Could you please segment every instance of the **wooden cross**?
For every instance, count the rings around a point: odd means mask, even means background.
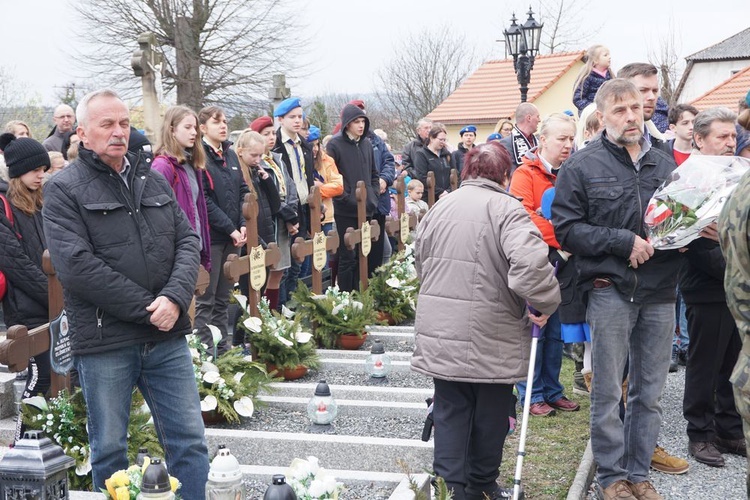
[[[366,212],[367,192],[364,181],[358,181],[355,192],[357,203],[357,211],[358,229],[348,227],[344,236],[344,243],[349,250],[353,250],[359,242],[359,261],[360,283],[360,291],[363,292],[367,289],[368,283],[368,261],[367,257],[370,252],[372,241],[378,241],[380,233],[380,228],[377,220],[373,220],[367,223]]]
[[[428,207],[432,208],[436,201],[435,186],[435,176],[433,171],[429,171],[427,174],[427,184],[426,188],[428,193]],[[458,181],[458,173],[457,169],[450,169],[450,188],[452,192],[458,189],[459,182]]]
[[[326,236],[321,229],[321,194],[318,186],[313,186],[308,197],[310,210],[311,240],[306,240],[301,237],[297,237],[291,247],[292,257],[299,262],[303,262],[306,256],[312,255],[312,292],[319,295],[323,293],[322,286],[322,271],[326,262],[327,250],[335,254],[340,243],[337,231],[332,229]]]
[[[426,179],[426,187],[428,195],[428,199],[427,203],[429,208],[432,208],[436,201],[435,196],[435,176],[433,171],[428,171]]]
[[[50,349],[50,343],[49,322],[29,331],[25,325],[17,325],[10,327],[6,335],[6,340],[0,342],[0,363],[7,365],[10,372],[17,373],[28,369],[29,358],[44,353]],[[43,257],[43,269],[48,278],[49,314],[49,319],[53,320],[59,316],[63,308],[63,289],[57,277],[49,255],[49,251],[45,250]],[[64,389],[71,390],[70,375],[61,375],[53,371],[51,373],[51,386],[50,390],[52,397],[57,396],[60,391]],[[202,265],[200,266],[196,291],[199,295],[205,292],[211,277]]]
[[[257,220],[259,211],[256,193],[251,188],[251,192],[246,195],[243,205],[243,212],[246,222],[247,241],[246,245],[247,255],[240,257],[235,254],[229,255],[223,269],[225,277],[233,283],[238,282],[242,276],[247,275],[249,293],[248,302],[251,316],[259,317],[258,305],[260,300],[260,292],[266,281],[266,267],[278,264],[282,255],[276,243],[269,243],[265,251],[259,243]]]
[[[397,207],[399,218],[394,220],[389,215],[386,219],[386,233],[390,236],[396,236],[398,240],[398,250],[403,251],[405,247],[405,243],[408,238],[410,231],[416,228],[419,214],[413,213],[406,214],[405,189],[405,183],[403,177],[398,176],[395,183],[397,192]]]

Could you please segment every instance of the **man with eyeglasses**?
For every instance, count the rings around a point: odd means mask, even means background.
[[[55,108],[53,118],[55,125],[47,138],[44,140],[43,145],[47,151],[53,151],[62,152],[63,143],[65,136],[73,130],[75,121],[75,115],[73,110],[69,105],[61,104]]]

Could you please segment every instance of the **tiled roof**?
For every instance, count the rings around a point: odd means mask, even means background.
[[[474,123],[496,123],[499,119],[512,117],[520,101],[520,90],[511,59],[489,61],[483,64],[471,75],[444,101],[433,110],[427,117],[445,124]],[[578,61],[583,58],[584,52],[574,52],[537,56],[531,75],[527,101],[532,103],[572,67]]]
[[[723,106],[735,111],[740,100],[746,96],[750,87],[750,65],[735,74],[730,78],[707,92],[692,102],[691,104],[700,110],[718,106]]]
[[[716,44],[691,55],[686,57],[686,61],[726,60],[743,59],[750,59],[750,27]]]

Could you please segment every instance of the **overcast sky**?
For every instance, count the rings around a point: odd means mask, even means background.
[[[496,42],[509,22],[510,13],[515,10],[519,18],[528,8],[529,2],[488,0],[455,1],[441,0],[385,0],[364,2],[348,0],[288,0],[299,7],[299,15],[305,19],[314,34],[303,60],[316,70],[311,76],[291,81],[293,94],[305,97],[328,92],[365,93],[374,91],[377,70],[392,58],[394,48],[405,35],[446,22],[451,28],[464,33],[479,54],[493,58],[502,57],[504,47]],[[664,35],[672,18],[678,38],[678,53],[683,57],[720,41],[750,26],[750,9],[746,0],[725,0],[715,4],[702,0],[665,1],[637,0],[618,2],[590,0],[584,16],[576,21],[582,30],[600,27],[598,35],[585,45],[601,43],[611,48],[614,68],[618,68],[629,62],[647,59],[649,47],[656,47],[660,36]],[[53,104],[57,89],[81,74],[68,54],[75,39],[76,16],[66,0],[0,0],[4,46],[0,67],[11,71],[31,94],[40,96],[44,103]],[[531,3],[535,11],[539,10],[537,0]]]

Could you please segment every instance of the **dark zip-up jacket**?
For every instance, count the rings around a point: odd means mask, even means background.
[[[12,226],[5,212],[4,204],[0,202],[0,270],[4,273],[7,284],[7,291],[2,303],[6,327],[21,324],[31,329],[48,322],[48,279],[42,268],[42,256],[46,246],[43,230],[41,212],[37,211],[32,215],[28,215],[15,207],[9,200],[13,221]]]
[[[52,177],[44,187],[43,223],[52,262],[64,290],[64,300],[71,328],[73,354],[78,355],[115,350],[135,344],[173,339],[190,333],[192,329],[188,311],[194,292],[199,264],[199,239],[177,202],[169,184],[159,172],[152,170],[141,154],[127,156],[130,166],[127,172],[128,184],[93,152],[82,147],[76,161]],[[180,315],[172,330],[163,333],[150,323],[151,313],[145,309],[158,296],[166,296],[180,307]]]
[[[387,187],[391,186],[395,179],[395,160],[384,141],[373,132],[369,130],[367,137],[371,142],[373,146],[374,161],[379,174],[379,177],[385,181]],[[390,194],[387,188],[382,194],[379,194],[378,203],[378,213],[382,215],[386,215],[390,214],[391,203]],[[379,193],[379,186],[376,192]]]
[[[631,302],[674,302],[678,270],[682,261],[677,250],[657,250],[649,260],[635,269],[631,268],[628,261],[636,235],[646,240],[643,218],[649,199],[676,166],[673,158],[657,148],[650,148],[640,160],[640,171],[636,170],[627,150],[612,143],[603,131],[602,136],[575,153],[563,164],[557,177],[555,198],[552,207],[552,221],[556,236],[563,249],[574,254],[578,272],[578,283],[584,293],[591,289],[595,278],[609,278],[624,297]]]
[[[454,167],[453,160],[447,148],[443,148],[437,156],[428,146],[424,146],[416,151],[414,155],[414,165],[417,178],[423,183],[425,188],[422,198],[424,201],[428,201],[427,179],[428,172],[434,172],[435,178],[435,196],[436,201],[444,191],[451,191],[450,178],[450,171]]]
[[[242,214],[242,206],[245,196],[249,191],[241,172],[238,156],[231,148],[231,142],[225,141],[222,145],[223,157],[219,156],[209,144],[203,143],[206,154],[206,170],[208,174],[203,176],[204,192],[210,228],[211,243],[228,243],[232,241],[231,233],[245,226],[245,220]]]
[[[327,146],[327,153],[333,158],[343,179],[344,190],[343,194],[333,199],[334,213],[342,216],[357,217],[356,185],[359,180],[364,181],[367,191],[366,211],[368,217],[372,217],[377,210],[379,189],[379,174],[376,166],[372,144],[367,137],[369,126],[369,119],[359,107],[348,103],[342,111],[342,130],[332,138]],[[346,132],[347,125],[360,116],[365,118],[365,127],[363,135],[358,141],[352,140]]]

